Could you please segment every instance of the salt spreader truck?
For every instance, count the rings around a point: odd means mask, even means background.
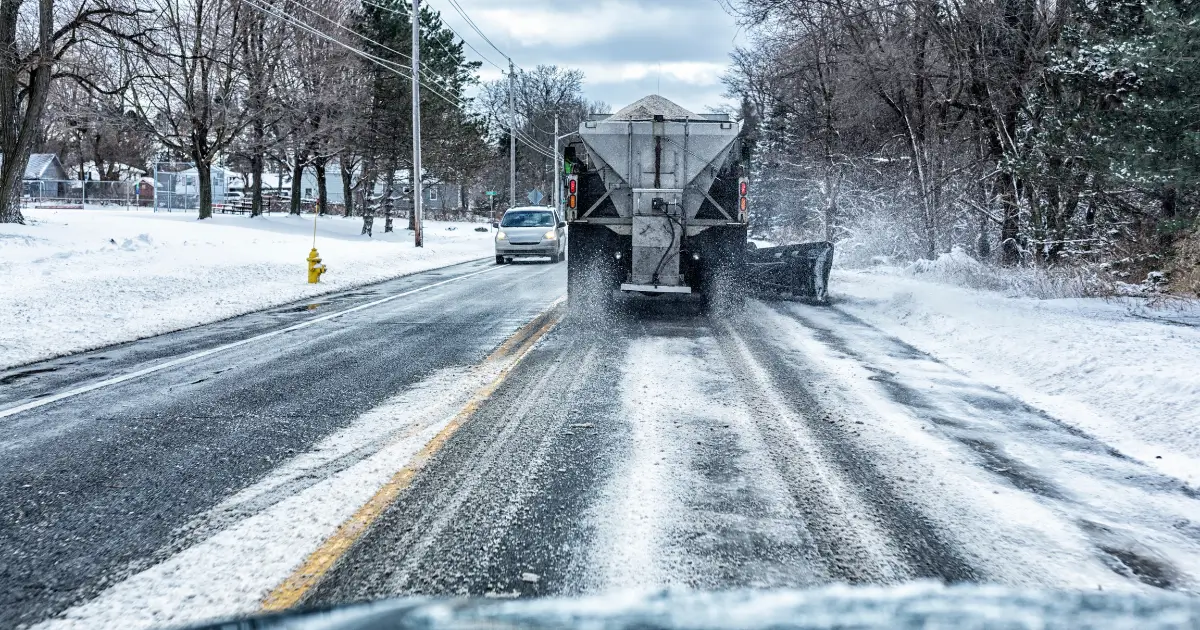
[[[740,149],[738,124],[726,114],[695,114],[660,96],[650,95],[611,115],[593,116],[580,124],[578,139],[566,146],[563,157],[567,169],[565,211],[568,223],[568,293],[571,311],[582,312],[604,308],[621,296],[693,300],[706,307],[736,303],[750,291],[825,300],[833,244],[823,242],[757,249],[748,242],[749,188],[747,158]]]

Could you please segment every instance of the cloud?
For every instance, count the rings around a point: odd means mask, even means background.
[[[696,112],[724,103],[720,77],[728,66],[728,56],[734,47],[738,28],[734,19],[723,12],[717,2],[709,0],[597,0],[584,3],[555,0],[457,0],[482,31],[519,65],[528,69],[543,63],[584,70],[586,96],[619,107],[655,91]],[[503,56],[482,40],[444,0],[429,0],[434,7],[442,10],[443,19],[492,61],[506,66]],[[498,68],[485,64],[480,73],[483,80],[495,80],[502,76]]]
[[[606,1],[597,3],[590,3],[582,11],[579,5],[552,4],[550,8],[526,8],[507,6],[503,8],[486,9],[481,12],[482,20],[476,20],[480,25],[489,24],[498,28],[505,38],[527,47],[549,44],[557,46],[575,46],[609,40],[619,36],[638,34],[651,36],[669,29],[682,27],[679,20],[687,15],[666,7],[649,7],[641,3],[617,1]]]
[[[608,64],[599,63],[579,64],[574,66],[584,71],[589,85],[603,85],[661,78],[694,85],[710,86],[719,84],[721,75],[726,69],[726,64],[707,62],[673,62],[658,64],[639,62],[626,62],[628,63]]]

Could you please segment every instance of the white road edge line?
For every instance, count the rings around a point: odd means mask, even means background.
[[[413,289],[341,311],[322,316],[283,328],[177,358],[130,373],[96,382],[12,407],[0,410],[0,419],[11,416],[88,392],[118,384],[215,354],[258,341],[301,329],[345,315],[369,308],[436,287],[493,271],[500,267],[491,267],[486,269],[466,274]]]

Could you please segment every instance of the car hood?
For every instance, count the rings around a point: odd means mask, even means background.
[[[1019,590],[990,586],[942,586],[937,584],[917,583],[894,587],[859,587],[837,586],[813,590],[736,591],[719,593],[667,592],[583,597],[511,600],[480,598],[445,599],[407,598],[224,622],[197,628],[231,630],[237,628],[309,630],[341,630],[477,628],[704,629],[746,628],[860,629],[1105,628],[1132,628],[1145,629],[1195,627],[1200,621],[1200,598],[1165,592],[1129,593]]]
[[[552,226],[547,227],[510,227],[512,228],[501,227],[500,230],[506,234],[508,242],[540,242],[545,234],[550,231],[556,229]]]

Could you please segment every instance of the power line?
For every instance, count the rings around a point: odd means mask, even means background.
[[[408,68],[411,73],[411,68],[383,58],[353,47],[337,38],[333,37],[306,23],[290,16],[279,12],[273,7],[260,5],[253,0],[247,0],[248,4],[261,12],[298,28],[308,33],[331,42],[356,54],[400,74],[397,68]]]
[[[272,7],[265,7],[259,4],[254,0],[246,0],[250,5],[263,12],[313,35],[326,40],[393,72],[404,78],[411,80],[411,67],[378,56],[350,45],[304,22],[285,14],[279,12]],[[466,105],[456,97],[444,94],[438,90],[438,86],[421,83],[433,93],[455,107],[462,107]],[[403,70],[409,71],[407,75]]]
[[[442,23],[457,36],[469,48],[478,56],[485,61],[503,71],[504,68],[484,55],[471,44],[447,22]],[[400,15],[408,16],[408,13],[401,13],[395,9],[374,3],[367,0],[360,0],[365,4],[376,8],[385,11]]]
[[[411,55],[398,51],[368,37],[360,32],[339,22],[334,20],[296,0],[287,0],[340,28],[347,31],[368,42],[411,62]],[[450,92],[455,92],[454,88],[447,84],[448,80],[444,77],[440,77],[420,67],[420,74],[428,79],[436,81],[442,81],[444,85],[438,86]],[[389,9],[387,10],[397,13],[393,10]]]
[[[367,41],[404,58],[411,62],[411,56],[402,52],[397,51],[371,39],[356,30],[341,23],[315,10],[296,0],[286,0],[292,3],[344,30],[348,31]]]
[[[396,15],[400,15],[407,17],[411,20],[410,12],[402,12],[395,9],[364,0],[359,0],[364,4]],[[448,57],[453,58],[462,53],[461,50],[457,53],[453,52],[442,42],[440,38],[435,37],[431,37],[432,40],[446,53]],[[451,30],[457,37],[457,33],[444,22],[442,24]],[[466,44],[465,39],[462,43]],[[407,9],[407,4],[404,5]]]
[[[459,4],[457,0],[447,0],[456,11],[478,35],[503,57],[511,63],[512,61],[511,57],[493,43],[471,18],[463,8]]]
[[[540,146],[536,139],[519,129],[508,129],[512,135],[516,135],[519,140],[528,147],[532,149],[546,157],[553,159],[553,152],[548,152]],[[406,17],[407,17],[411,20],[410,12],[401,12],[396,9],[377,4],[368,0],[361,0],[363,3],[381,10]],[[466,45],[478,55],[494,65],[497,65],[495,63],[485,57],[466,40],[451,26],[447,22],[442,23],[448,28]],[[382,47],[387,50],[393,50],[363,36],[363,38]],[[467,19],[473,27],[474,25],[473,21],[470,21],[470,18],[463,14],[464,19]],[[531,126],[543,133],[547,133],[531,123],[530,121]],[[442,45],[443,50],[453,57],[453,54]],[[490,43],[486,36],[480,32],[481,36]],[[298,3],[297,0],[289,0],[289,1]],[[396,51],[392,51],[402,55],[404,54]],[[422,73],[425,77],[430,75]],[[506,55],[505,59],[509,59]],[[504,54],[501,50],[502,55]]]
[[[507,60],[515,65],[510,58],[503,50],[499,49],[475,23],[456,0],[447,0],[451,5],[476,33],[480,35],[487,43]],[[510,133],[517,136],[524,144],[545,156],[552,159],[554,158],[553,152],[548,152],[537,143],[536,139],[519,129],[511,128]],[[482,58],[503,71],[505,69],[489,59],[473,46],[447,22],[443,22],[461,41]],[[377,4],[368,0],[360,0],[365,4],[396,14],[408,16],[408,13],[401,13],[395,9]],[[530,122],[529,124],[542,133],[549,133]]]
[[[406,79],[412,80],[411,67],[402,65],[354,47],[312,26],[289,15],[279,12],[276,8],[262,5],[256,0],[246,0],[249,5],[263,13],[289,24],[317,37],[333,43]],[[499,126],[529,148],[546,157],[553,158],[552,154],[518,129],[512,129],[500,122]],[[454,107],[467,110],[467,103],[451,95],[444,94],[434,86],[422,81],[417,81],[432,93]],[[407,74],[401,70],[408,70]]]

